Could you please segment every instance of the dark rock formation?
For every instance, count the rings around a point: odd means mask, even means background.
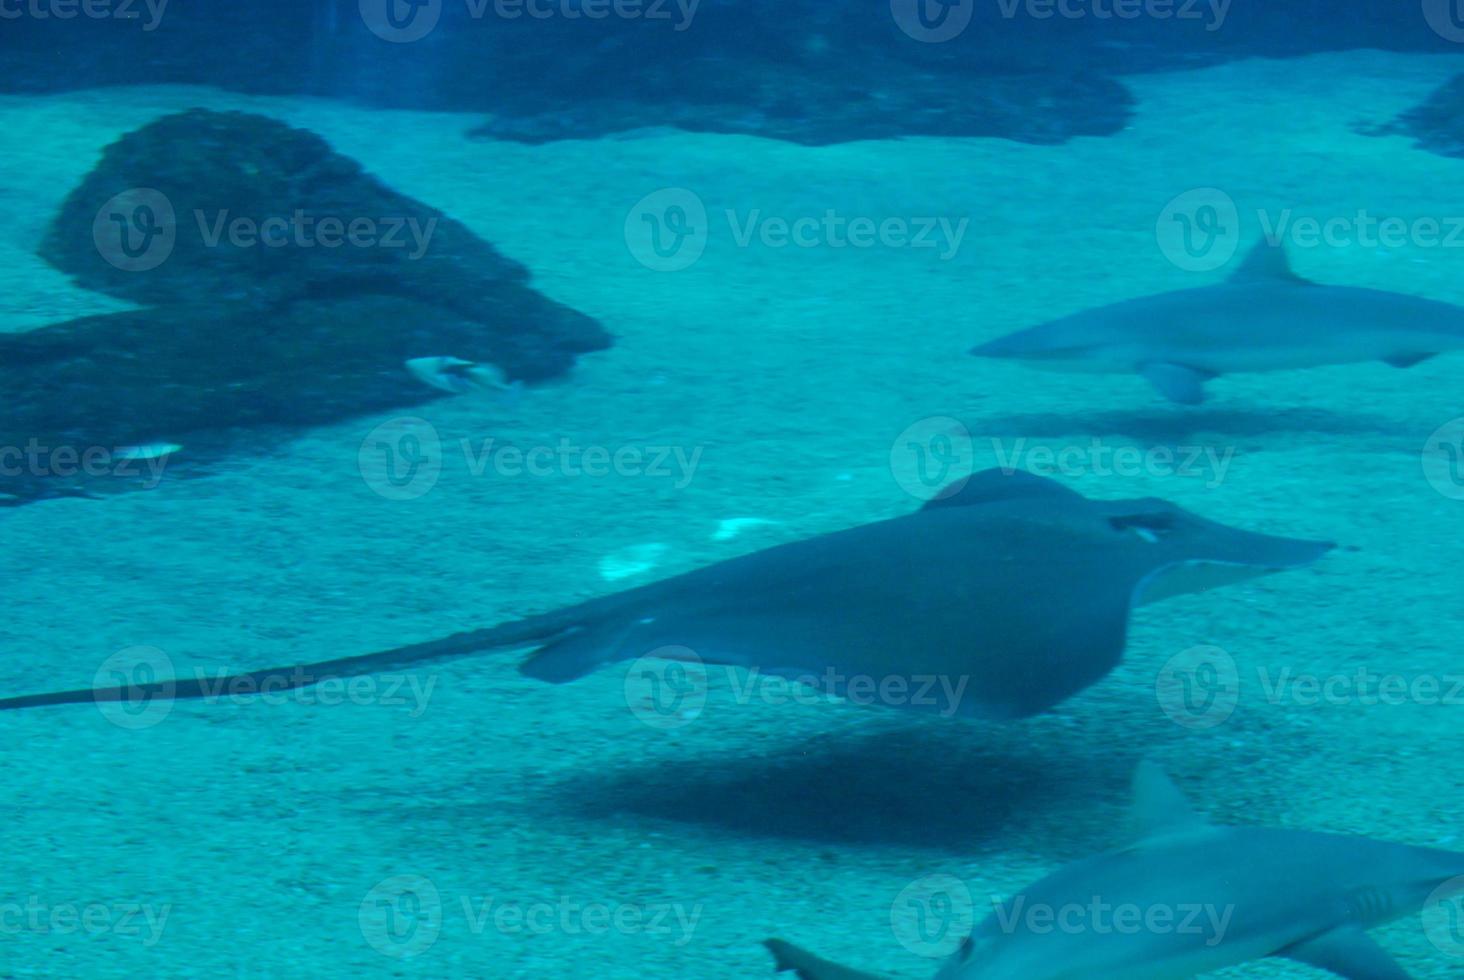
[[[364,12],[385,7],[381,0],[254,0],[247,4],[173,2],[155,22],[139,4],[130,5],[138,16],[18,17],[4,21],[0,45],[7,71],[0,74],[2,91],[42,91],[117,84],[196,83],[250,92],[312,94],[393,107],[492,114],[490,132],[517,139],[583,137],[669,121],[699,130],[752,132],[810,143],[867,138],[872,133],[975,132],[1027,140],[1114,126],[1112,108],[1087,119],[1098,105],[1081,83],[1070,100],[1056,81],[1025,91],[1025,79],[1092,79],[1185,68],[1250,57],[1283,57],[1359,47],[1414,51],[1457,52],[1453,29],[1430,22],[1446,16],[1448,4],[1369,0],[1263,0],[1225,5],[1223,16],[1210,3],[1136,4],[1081,2],[1061,5],[1012,1],[945,5],[948,16],[971,19],[952,37],[932,44],[917,40],[911,0],[841,3],[824,0],[631,0],[625,4],[576,0],[482,0],[395,6],[427,32],[414,40],[382,38]],[[942,104],[941,88],[978,92],[983,84],[1044,120],[1033,134],[1018,113],[976,112],[982,122],[959,128],[932,113],[905,120],[901,112],[923,100]],[[768,88],[780,89],[784,105],[775,105]],[[845,104],[835,95],[842,85],[852,93]],[[944,17],[934,2],[925,13]]]
[[[986,136],[1053,145],[1081,135],[1107,135],[1125,126],[1134,100],[1116,80],[1099,74],[1016,74],[986,77],[946,77],[930,71],[905,71],[897,83],[854,82],[791,66],[774,67],[740,64],[729,68],[754,69],[749,78],[722,73],[726,91],[698,92],[672,82],[651,88],[660,95],[636,100],[591,95],[572,104],[545,108],[540,99],[509,103],[485,125],[470,132],[469,137],[539,143],[563,139],[585,139],[643,127],[671,126],[690,131],[749,134],[809,145],[912,136]]]
[[[402,361],[424,353],[448,351],[471,360],[490,360],[498,353],[480,324],[443,309],[402,297],[362,293],[346,297],[300,299],[263,318],[243,309],[230,313],[217,306],[179,305],[79,319],[19,334],[0,334],[0,384],[7,393],[7,411],[0,419],[0,453],[0,504],[53,496],[130,488],[147,475],[145,466],[120,467],[117,452],[125,447],[171,442],[183,445],[176,468],[214,463],[235,451],[258,452],[259,432],[286,432],[368,413],[422,404],[443,395],[410,376]],[[89,469],[64,461],[97,453],[98,465]]]
[[[44,258],[88,288],[148,305],[211,304],[236,312],[249,307],[263,317],[294,299],[388,292],[418,300],[482,324],[483,339],[510,377],[537,380],[565,372],[577,354],[607,347],[610,340],[597,323],[530,290],[527,270],[441,212],[389,189],[313,134],[261,116],[196,110],[160,119],[108,146],[100,163],[64,203],[40,251]]]
[[[567,372],[579,353],[608,347],[609,339],[597,322],[530,289],[527,270],[442,213],[390,190],[311,134],[259,116],[198,111],[163,118],[108,147],[100,164],[65,201],[40,254],[86,287],[147,305],[140,311],[89,317],[18,334],[0,334],[0,385],[6,393],[6,411],[0,418],[0,504],[128,484],[110,472],[74,472],[70,454],[107,453],[138,444],[177,442],[189,447],[191,459],[226,453],[241,431],[319,424],[441,397],[402,367],[408,358],[447,355],[499,365],[508,379],[539,380]]]
[[[1406,135],[1414,138],[1418,147],[1444,156],[1464,158],[1464,75],[1457,75],[1429,96],[1423,103],[1401,114],[1391,122],[1376,127],[1361,127],[1363,131],[1371,135]]]

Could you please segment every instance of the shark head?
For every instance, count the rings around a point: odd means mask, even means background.
[[[1123,339],[1103,317],[1086,314],[1068,316],[986,341],[970,349],[970,355],[991,359],[1024,361],[1031,366],[1071,370],[1081,365],[1118,358],[1115,347]]]

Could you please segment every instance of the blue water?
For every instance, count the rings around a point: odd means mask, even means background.
[[[1453,762],[1464,686],[1453,540],[1464,492],[1457,350],[1404,350],[1273,371],[1228,370],[1204,382],[1204,404],[1175,405],[1133,369],[1080,372],[967,356],[971,346],[1058,318],[1172,290],[1222,287],[1268,234],[1303,279],[1461,305],[1459,159],[1436,152],[1448,138],[1387,128],[1464,71],[1464,17],[1447,3],[889,3],[862,10],[786,3],[351,3],[70,7],[0,3],[0,276],[0,526],[7,615],[0,619],[0,697],[77,690],[77,703],[0,712],[0,976],[771,977],[773,936],[874,976],[929,978],[996,904],[1071,863],[1132,842],[1130,776],[1148,758],[1214,823],[1339,833],[1457,851],[1464,798]],[[972,718],[957,693],[949,710],[909,711],[910,690],[814,692],[772,674],[837,659],[884,622],[879,603],[919,580],[921,614],[874,671],[901,677],[931,653],[922,625],[982,600],[959,591],[965,548],[1014,571],[983,579],[1019,623],[1030,591],[1059,598],[1034,627],[1077,623],[1146,546],[1166,547],[1154,497],[1224,527],[1337,546],[1305,566],[1133,608],[1117,665],[1027,719]],[[636,620],[603,641],[635,655],[549,664],[578,677],[557,685],[520,669],[541,636],[451,659],[293,672],[293,668],[426,643],[558,610],[769,549],[915,513],[933,494],[989,467],[1033,473],[1120,509],[1129,551],[1090,551],[1092,524],[1075,525],[1034,578],[1015,572],[1061,509],[1037,500],[1016,537],[983,523],[975,542],[937,539],[913,566],[893,542],[863,553],[873,594],[828,598],[850,555],[788,586],[769,571],[699,587],[644,620],[718,608],[765,646],[724,668],[718,652]],[[1411,977],[1460,975],[1459,898],[1447,889],[1409,904],[1369,934]],[[1232,966],[1217,977],[1322,976],[1273,956]],[[762,630],[759,608],[816,608],[815,630]],[[1222,352],[1243,358],[1287,328],[1241,324]],[[159,686],[266,672],[184,701]],[[1077,673],[1086,644],[1074,643],[1040,672]],[[1244,880],[1256,859],[1217,851],[1213,864]]]

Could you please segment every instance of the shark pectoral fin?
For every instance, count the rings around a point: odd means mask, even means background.
[[[1348,980],[1411,980],[1410,975],[1384,950],[1359,928],[1346,925],[1280,951],[1276,955],[1301,962],[1330,972]]]
[[[775,972],[793,971],[801,980],[883,980],[880,977],[846,968],[822,959],[781,939],[768,939],[763,943],[773,955],[775,962]]]
[[[1427,352],[1425,353],[1412,353],[1396,355],[1382,358],[1385,363],[1398,368],[1408,368],[1436,356],[1437,352]]]
[[[1206,399],[1202,385],[1214,375],[1184,365],[1167,362],[1148,362],[1138,366],[1138,371],[1158,392],[1171,401],[1187,405],[1199,405]]]
[[[1133,778],[1133,817],[1144,837],[1168,835],[1202,829],[1209,826],[1206,820],[1192,809],[1181,792],[1159,765],[1149,760],[1144,760],[1138,765]]]

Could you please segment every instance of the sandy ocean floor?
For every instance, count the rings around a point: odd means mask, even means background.
[[[1164,405],[1139,378],[1047,375],[963,356],[972,342],[1095,304],[1216,279],[1175,267],[1156,246],[1155,221],[1175,195],[1208,186],[1228,192],[1259,236],[1255,213],[1450,219],[1464,214],[1464,164],[1355,132],[1418,102],[1464,61],[1360,52],[1132,78],[1139,111],[1126,133],[1053,147],[935,138],[812,149],[750,138],[665,134],[534,147],[464,141],[477,117],[376,111],[322,101],[258,99],[198,88],[122,89],[0,101],[0,328],[18,330],[121,306],[73,287],[32,253],[57,204],[114,138],[162,114],[195,106],[252,109],[314,130],[399,190],[442,208],[533,269],[539,289],[602,320],[619,340],[561,384],[530,390],[516,406],[459,398],[416,411],[442,441],[443,472],[427,494],[387,500],[361,475],[360,447],[388,414],[315,431],[208,476],[104,501],[60,501],[3,512],[0,692],[87,686],[99,670],[155,647],[180,672],[284,664],[397,646],[534,612],[776,543],[905,512],[916,506],[900,432],[943,416],[965,423],[979,467],[1031,448],[1197,446],[1231,458],[1226,471],[1082,473],[1069,482],[1095,497],[1163,496],[1215,520],[1344,545],[1314,568],[1138,610],[1121,669],[1051,714],[1007,727],[839,704],[783,704],[743,697],[718,673],[701,716],[667,728],[628,708],[622,670],[554,688],[519,676],[514,655],[493,655],[419,673],[426,703],[380,689],[361,703],[177,704],[166,717],[111,721],[91,706],[0,715],[0,976],[763,977],[771,966],[758,941],[775,934],[892,978],[930,977],[936,964],[910,949],[909,887],[948,873],[968,887],[976,911],[1063,863],[1125,841],[1128,774],[1147,753],[1219,821],[1362,833],[1409,843],[1464,847],[1460,704],[1271,703],[1256,672],[1449,678],[1459,672],[1464,565],[1453,557],[1464,506],[1431,488],[1420,460],[1429,433],[1464,413],[1459,354],[1401,371],[1378,364],[1219,379],[1202,409]],[[723,214],[818,218],[830,209],[845,217],[970,220],[954,257],[935,249],[740,246]],[[1291,250],[1301,275],[1464,302],[1464,253],[1420,246]],[[613,476],[477,472],[461,445],[503,444],[699,452],[695,471]],[[672,186],[694,191],[711,214],[704,256],[680,272],[651,271],[626,248],[625,218],[645,195]],[[1154,692],[1165,661],[1196,644],[1221,646],[1239,667],[1239,702],[1224,723],[1203,730],[1171,721]],[[1464,964],[1432,945],[1415,915],[1374,934],[1417,978],[1457,977]],[[1309,969],[1271,960],[1226,976],[1306,977]],[[611,583],[603,561],[628,557],[655,566]],[[772,520],[717,541],[722,519]]]

